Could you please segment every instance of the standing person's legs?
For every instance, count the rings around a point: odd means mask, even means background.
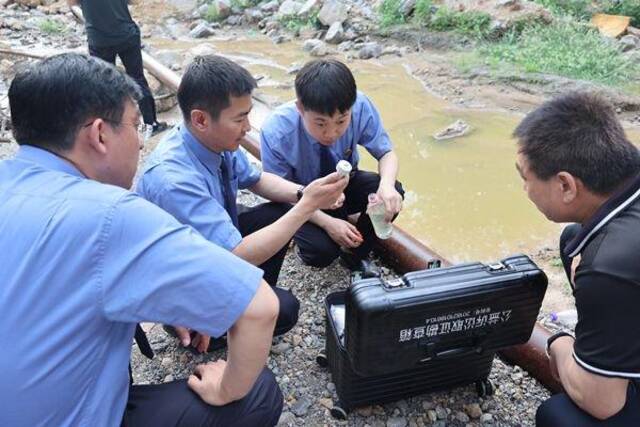
[[[264,280],[271,285],[280,302],[280,311],[274,333],[276,336],[282,334],[290,330],[297,323],[300,304],[296,297],[288,290],[276,287],[280,272],[288,247],[288,242],[275,254],[269,259],[258,267],[264,271]],[[242,212],[238,216],[239,227],[242,236],[247,236],[273,223],[288,212],[291,206],[281,203],[274,203],[272,202],[259,205]]]
[[[640,426],[640,396],[636,385],[631,383],[627,392],[627,400],[625,405],[622,410],[615,415],[605,420],[599,420],[593,417],[582,410],[572,401],[566,393],[556,394],[541,404],[536,413],[536,427],[543,427],[623,427]]]
[[[89,45],[88,48],[90,55],[101,59],[105,61],[115,65],[116,54],[116,50],[111,47],[97,47]]]
[[[151,125],[156,124],[156,115],[155,102],[147,81],[144,75],[143,65],[141,51],[141,42],[138,36],[130,42],[118,48],[118,54],[123,64],[127,74],[137,82],[142,92],[143,96],[139,103],[139,107],[143,117],[144,123]]]
[[[224,406],[216,407],[209,405],[200,399],[188,386],[186,380],[176,381],[170,383],[151,385],[135,385],[130,388],[129,397],[122,424],[125,427],[142,427],[146,426],[165,427],[260,426],[275,426],[279,420],[283,404],[283,397],[278,385],[271,371],[265,368],[256,381],[250,392],[242,399]]]
[[[363,243],[352,251],[360,258],[365,259],[370,254],[375,240],[375,233],[371,222],[368,215],[366,215],[366,210],[368,203],[368,195],[377,192],[380,182],[380,177],[377,173],[366,171],[356,170],[351,177],[348,185],[345,191],[345,201],[344,208],[348,215],[360,213],[356,226],[362,235],[363,239]],[[404,199],[404,191],[401,183],[396,180],[395,188]]]

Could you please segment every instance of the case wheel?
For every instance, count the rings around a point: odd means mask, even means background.
[[[484,380],[476,381],[475,386],[476,384],[476,390],[479,397],[484,397],[493,395],[494,390],[493,385],[491,381],[487,379]]]
[[[328,366],[328,360],[324,352],[319,352],[316,357],[316,361],[319,366],[325,368]]]
[[[340,406],[340,402],[339,402],[333,406],[330,411],[331,416],[336,419],[339,420],[347,420],[347,411]]]

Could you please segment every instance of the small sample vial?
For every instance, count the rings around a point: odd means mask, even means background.
[[[378,238],[383,239],[388,239],[391,235],[393,231],[392,224],[385,220],[385,212],[386,212],[384,204],[377,194],[373,193],[368,195],[368,204],[366,212],[369,216],[374,229],[374,231]]]
[[[349,177],[350,173],[352,170],[352,166],[348,161],[344,160],[340,160],[337,164],[336,166],[336,170],[340,175],[345,177]]]

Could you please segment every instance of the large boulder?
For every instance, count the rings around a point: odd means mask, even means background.
[[[380,44],[376,42],[368,42],[363,44],[362,48],[358,52],[358,59],[367,59],[376,58],[381,55],[383,50]]]
[[[628,52],[626,51],[634,50],[640,48],[640,38],[633,35],[627,35],[622,37],[619,41],[622,47],[623,52]]]
[[[307,0],[298,12],[298,16],[302,18],[308,18],[314,13],[320,10],[322,6],[322,0]]]
[[[330,0],[325,2],[319,12],[318,19],[322,24],[326,26],[330,26],[337,22],[343,23],[347,19],[348,15],[348,10],[347,6],[343,3],[339,1],[334,0]]]
[[[282,17],[288,17],[296,15],[303,5],[295,0],[285,0],[280,6],[278,10],[278,15]]]
[[[316,39],[308,39],[303,44],[303,50],[309,52],[310,55],[318,57],[327,55],[328,51],[326,45],[322,40]]]
[[[208,23],[203,22],[199,24],[194,28],[194,29],[190,31],[189,36],[192,38],[206,38],[211,36],[215,34],[214,30],[210,27]]]
[[[327,32],[325,36],[325,42],[332,44],[338,44],[342,42],[344,38],[344,30],[341,22],[336,22],[331,25]]]

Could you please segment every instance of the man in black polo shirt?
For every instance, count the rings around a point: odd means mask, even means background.
[[[144,123],[152,127],[153,134],[163,131],[167,128],[166,123],[157,121],[155,102],[144,74],[142,60],[140,31],[136,23],[132,19],[128,9],[128,0],[66,0],[70,7],[80,4],[84,16],[90,54],[115,65],[116,56],[120,57],[127,74],[133,78],[139,86],[143,96],[138,102]]]
[[[627,139],[611,105],[597,95],[584,93],[571,93],[548,102],[529,114],[514,131],[519,148],[516,166],[524,181],[524,187],[533,203],[550,221],[578,223],[566,228],[561,237],[561,257],[573,289],[578,317],[574,337],[566,333],[555,334],[547,343],[551,369],[563,385],[565,393],[555,395],[541,405],[537,411],[536,422],[539,427],[555,426],[640,426],[640,285],[640,156],[636,147]]]

